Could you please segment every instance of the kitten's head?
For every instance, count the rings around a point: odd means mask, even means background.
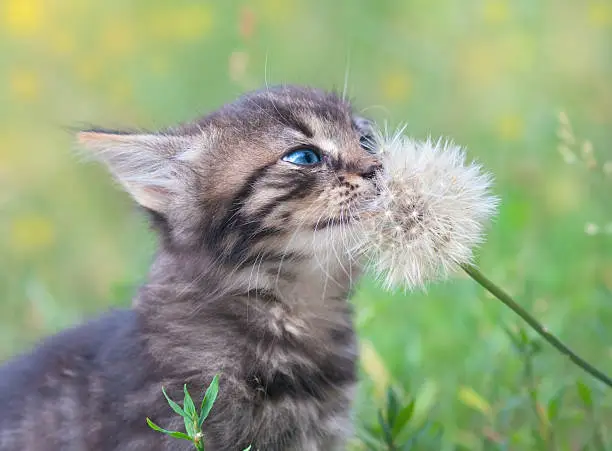
[[[196,122],[154,134],[84,131],[78,136],[81,144],[93,151],[95,156],[106,163],[115,177],[140,205],[151,212],[164,238],[164,245],[169,249],[206,250],[234,265],[251,261],[261,254],[308,253],[313,248],[335,245],[335,241],[349,236],[362,201],[375,192],[373,178],[380,165],[375,153],[375,145],[368,121],[353,115],[350,104],[336,95],[311,88],[284,86],[249,93]]]

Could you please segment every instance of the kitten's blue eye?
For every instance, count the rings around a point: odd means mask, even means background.
[[[321,157],[319,153],[312,149],[306,148],[302,148],[289,153],[282,158],[283,161],[286,161],[294,164],[308,166],[317,164],[321,162]]]

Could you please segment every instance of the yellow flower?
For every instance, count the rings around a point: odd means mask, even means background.
[[[74,53],[76,49],[76,42],[74,37],[69,31],[65,30],[59,30],[55,29],[49,34],[48,39],[49,45],[52,51],[57,55],[66,56]]]
[[[385,100],[394,101],[403,101],[407,100],[411,93],[412,89],[412,84],[410,76],[405,72],[396,71],[385,75],[382,81],[382,92]]]
[[[132,25],[124,21],[113,21],[104,29],[100,38],[100,48],[106,55],[119,56],[129,55],[133,52],[136,45]]]
[[[195,40],[210,33],[213,23],[212,19],[213,15],[209,8],[205,5],[201,4],[195,4],[188,7],[176,8],[169,10],[156,10],[146,23],[146,32],[151,34],[152,37],[159,39],[165,39],[183,41],[188,41]]]
[[[5,0],[3,10],[0,16],[5,23],[7,32],[15,36],[30,36],[36,33],[39,29],[44,14],[43,1],[39,0]]]
[[[497,24],[505,21],[509,18],[510,12],[509,6],[507,0],[487,0],[484,6],[483,15],[485,22],[493,24]]]
[[[10,242],[14,250],[18,252],[26,252],[37,251],[48,247],[53,244],[55,237],[55,233],[53,225],[49,219],[36,215],[26,215],[15,219],[12,223],[10,229]]]
[[[597,28],[608,28],[612,23],[612,4],[608,1],[592,1],[588,7],[588,22]]]
[[[516,115],[506,115],[501,117],[497,125],[497,130],[499,135],[503,140],[510,141],[514,141],[518,140],[523,137],[524,129],[524,121],[520,116]]]
[[[503,70],[502,64],[500,60],[499,50],[495,44],[484,42],[480,40],[477,40],[468,42],[464,45],[459,47],[459,56],[458,60],[461,64],[458,68],[459,74],[466,86],[475,87],[482,90],[488,88],[493,84],[498,81]]]
[[[295,16],[295,2],[291,2],[283,0],[259,0],[254,6],[254,11],[261,11],[262,14],[267,20],[278,21],[284,20]]]

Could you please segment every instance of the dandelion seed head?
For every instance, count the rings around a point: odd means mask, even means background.
[[[358,250],[366,256],[370,267],[381,280],[385,288],[397,288],[412,289],[424,285],[429,281],[445,277],[461,264],[468,263],[472,260],[474,247],[483,241],[485,226],[496,211],[498,200],[490,192],[492,179],[477,163],[467,163],[464,149],[448,141],[417,141],[402,135],[402,130],[393,135],[380,133],[377,141],[379,146],[383,169],[375,181],[379,192],[367,205],[368,214],[363,219],[363,241],[358,244]]]

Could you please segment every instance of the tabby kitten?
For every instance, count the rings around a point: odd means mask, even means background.
[[[155,134],[91,131],[79,133],[79,142],[107,165],[114,177],[149,214],[161,240],[146,284],[140,289],[131,309],[119,310],[48,339],[29,354],[6,363],[0,370],[0,450],[188,450],[192,444],[167,438],[147,428],[146,416],[168,429],[181,429],[180,421],[169,408],[161,393],[162,384],[177,399],[185,382],[194,394],[208,385],[216,373],[221,374],[219,397],[204,428],[207,451],[252,449],[309,451],[341,449],[351,429],[349,414],[356,378],[357,349],[348,299],[360,267],[346,253],[358,219],[353,214],[376,189],[372,181],[380,165],[373,151],[368,121],[354,116],[349,103],[336,95],[307,87],[284,86],[253,92],[195,122]]]

